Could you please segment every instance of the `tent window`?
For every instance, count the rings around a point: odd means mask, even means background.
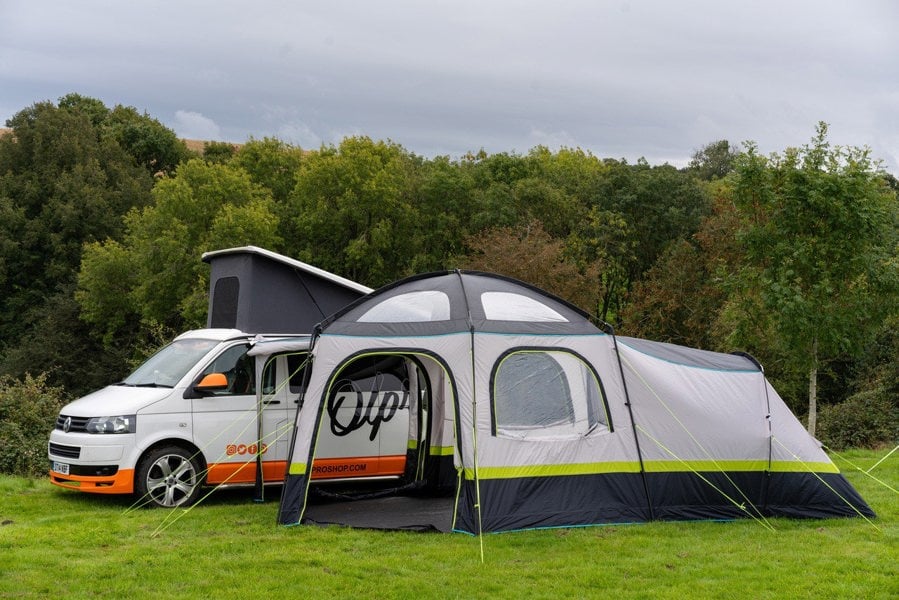
[[[557,312],[543,303],[530,297],[515,293],[505,292],[486,292],[481,295],[481,301],[487,320],[517,321],[522,322],[567,322],[567,319]]]
[[[388,298],[371,308],[358,319],[359,322],[383,323],[446,321],[450,319],[450,303],[449,298],[444,292],[429,290],[403,294]]]
[[[496,436],[524,439],[561,439],[581,437],[596,431],[609,431],[609,423],[600,381],[594,370],[577,355],[564,351],[528,350],[513,351],[503,356],[495,367],[492,379],[493,401],[493,429]]]

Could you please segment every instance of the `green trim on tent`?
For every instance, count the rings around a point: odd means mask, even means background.
[[[831,463],[800,463],[796,461],[776,461],[771,464],[769,470],[767,460],[706,460],[672,461],[645,461],[645,468],[647,473],[684,472],[774,472],[787,473],[794,472],[839,473],[838,467]],[[639,473],[641,464],[637,461],[607,462],[552,465],[533,465],[494,467],[480,466],[478,476],[482,479],[500,479],[605,474],[614,473]],[[465,479],[473,479],[473,470],[465,468]]]
[[[306,475],[306,463],[291,463],[288,471],[289,475]]]
[[[432,456],[452,456],[454,452],[454,446],[441,446],[443,447],[431,446],[428,453]]]
[[[663,460],[645,461],[646,472],[658,473],[663,472],[744,472],[765,471],[786,473],[791,472],[816,472],[839,473],[838,469],[833,463],[821,462],[805,463],[793,460],[771,461],[770,468],[767,460],[755,460]]]
[[[553,465],[534,465],[495,467],[480,466],[478,476],[482,479],[500,479],[534,477],[585,475],[611,473],[640,473],[640,462],[632,461],[622,461],[620,462],[609,462]],[[473,479],[473,470],[465,468],[465,479]]]

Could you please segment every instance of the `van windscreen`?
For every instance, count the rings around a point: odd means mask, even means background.
[[[206,339],[184,339],[172,342],[153,355],[124,380],[121,385],[148,387],[174,387],[196,363],[220,342]]]

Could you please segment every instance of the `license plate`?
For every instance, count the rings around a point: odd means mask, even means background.
[[[57,462],[55,460],[52,464],[52,470],[65,475],[69,475],[69,464]]]

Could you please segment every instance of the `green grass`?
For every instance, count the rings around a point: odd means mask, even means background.
[[[55,488],[45,481],[2,476],[0,484],[0,598],[274,598],[278,597],[427,598],[679,598],[899,598],[899,495],[869,479],[836,456],[835,461],[878,514],[873,526],[862,519],[806,520],[773,519],[774,533],[753,521],[669,523],[548,530],[490,535],[483,537],[485,560],[481,562],[479,538],[465,535],[365,531],[334,527],[276,526],[277,500],[255,505],[250,490],[218,491],[192,511],[128,510],[128,499],[86,495]],[[899,451],[871,473],[899,490]],[[843,455],[862,468],[869,468],[884,452],[856,451]]]

